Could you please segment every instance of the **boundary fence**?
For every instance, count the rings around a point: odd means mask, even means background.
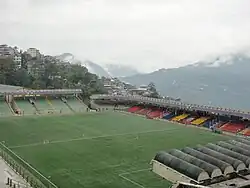
[[[13,171],[22,177],[31,187],[36,188],[59,188],[47,178],[39,172],[29,164],[20,157],[17,155],[10,149],[7,146],[0,142],[0,155],[5,162],[11,167]]]

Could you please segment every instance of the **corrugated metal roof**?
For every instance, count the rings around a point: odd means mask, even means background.
[[[24,88],[19,86],[6,85],[0,84],[0,91],[3,92],[9,92],[19,90]]]

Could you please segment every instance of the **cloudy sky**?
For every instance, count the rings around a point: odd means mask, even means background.
[[[39,48],[43,53],[55,55],[65,52],[71,52],[80,59],[89,59],[99,64],[114,63],[134,66],[142,71],[151,71],[160,68],[178,67],[207,57],[216,54],[233,52],[249,47],[250,43],[250,0],[0,0],[0,43],[6,43],[12,45],[16,45],[24,49],[31,47]]]

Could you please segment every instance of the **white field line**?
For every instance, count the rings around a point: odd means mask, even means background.
[[[128,178],[123,176],[124,175],[119,175],[120,177],[133,184],[139,187],[144,188],[146,188],[144,186]]]
[[[76,141],[85,140],[89,140],[101,138],[117,137],[121,136],[134,135],[146,134],[150,133],[165,132],[172,132],[178,130],[180,130],[180,128],[174,128],[172,129],[153,130],[140,132],[126,133],[117,134],[105,135],[89,137],[82,137],[71,139],[60,140],[54,141],[50,141],[46,140],[46,142],[40,142],[28,144],[22,145],[13,146],[9,146],[10,149],[26,147],[38,146],[41,145],[48,144],[65,143]]]
[[[42,174],[27,162],[22,158],[15,153],[10,149],[4,145],[2,143],[1,145],[15,156],[26,165],[31,169],[38,174],[48,182],[55,188],[59,188],[52,182],[50,181],[52,180],[50,180]]]
[[[144,169],[141,169],[133,171],[127,172],[126,172],[119,174],[119,176],[122,175],[127,175],[140,172],[144,171],[148,171],[152,169],[153,168],[148,168]]]
[[[142,169],[129,172],[127,172],[119,174],[119,178],[120,177],[133,184],[139,187],[144,188],[146,188],[144,186],[128,178],[123,175],[126,175],[136,173],[144,171],[147,171],[151,169],[152,168],[148,168],[146,169]]]

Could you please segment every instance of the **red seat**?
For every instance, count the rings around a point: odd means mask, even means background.
[[[241,132],[244,136],[250,136],[250,128],[247,128],[245,129]]]
[[[228,123],[224,124],[224,125],[220,127],[220,130],[229,132],[236,133],[242,131],[244,128],[245,130],[245,124],[241,123]]]
[[[129,107],[128,112],[134,113],[142,109],[143,108],[138,106],[134,106],[130,108]]]
[[[142,115],[146,115],[147,113],[151,111],[151,109],[145,108],[143,109],[142,109],[136,112],[138,114]]]
[[[156,118],[161,118],[163,114],[163,112],[159,110],[154,110],[156,111],[152,111],[147,114],[147,117],[151,119]]]

